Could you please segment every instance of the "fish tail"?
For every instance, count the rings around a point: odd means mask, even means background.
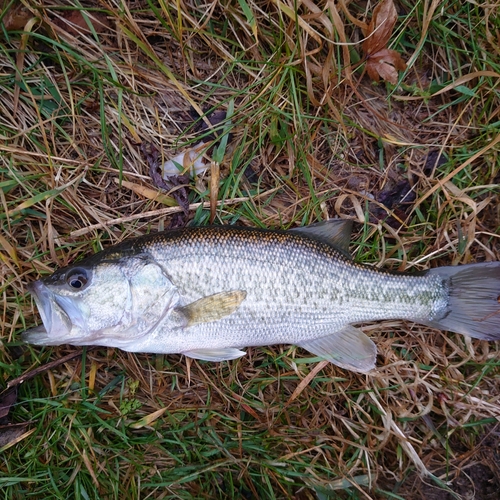
[[[449,288],[449,296],[448,309],[444,317],[430,322],[429,325],[443,330],[447,330],[485,340],[500,340],[500,262],[489,262],[457,266],[443,267],[430,270],[426,273],[440,276],[446,281]]]

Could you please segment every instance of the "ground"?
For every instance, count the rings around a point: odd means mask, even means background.
[[[0,489],[6,498],[307,498],[496,498],[499,485],[498,421],[500,417],[499,343],[487,342],[396,320],[362,326],[378,347],[377,368],[366,376],[342,370],[290,345],[249,348],[245,357],[225,363],[194,362],[179,355],[130,354],[113,348],[43,347],[24,344],[20,333],[41,321],[27,288],[30,282],[129,237],[183,225],[230,224],[286,229],[337,217],[355,221],[350,251],[357,261],[387,269],[414,272],[438,266],[500,260],[500,215],[498,2],[482,4],[449,0],[376,2],[286,1],[136,2],[31,0],[21,3],[3,2],[0,53],[0,311]],[[180,154],[202,148],[207,171],[163,178],[163,164]]]

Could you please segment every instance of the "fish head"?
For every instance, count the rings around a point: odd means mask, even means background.
[[[43,278],[29,285],[28,289],[32,294],[42,319],[43,325],[27,330],[23,335],[23,341],[40,345],[58,345],[62,344],[83,345],[101,345],[126,349],[130,345],[135,344],[155,327],[175,305],[179,294],[167,274],[160,265],[148,256],[129,257],[97,261],[94,257],[76,265],[62,268],[49,277]]]

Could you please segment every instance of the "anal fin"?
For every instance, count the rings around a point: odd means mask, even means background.
[[[181,353],[191,358],[209,361],[217,362],[227,360],[231,360],[236,359],[246,354],[245,352],[235,348],[222,348],[218,349],[197,349],[188,351]]]
[[[297,345],[333,363],[338,366],[352,371],[364,373],[367,372],[375,367],[377,349],[372,340],[359,329],[349,325],[338,331],[327,336],[299,343]]]

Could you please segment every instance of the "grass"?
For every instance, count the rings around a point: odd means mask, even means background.
[[[121,240],[167,227],[179,207],[157,197],[140,144],[153,144],[165,160],[198,139],[190,107],[202,114],[235,106],[229,122],[220,127],[233,135],[216,153],[222,156],[215,223],[291,228],[335,216],[357,220],[352,248],[356,260],[393,269],[419,270],[434,266],[500,259],[499,166],[499,65],[495,6],[447,0],[440,2],[396,2],[399,18],[390,44],[409,64],[398,85],[372,83],[363,73],[361,45],[363,36],[355,21],[368,22],[374,3],[315,3],[322,10],[311,14],[312,3],[304,2],[295,14],[294,3],[239,0],[235,2],[40,2],[28,0],[19,15],[23,28],[9,29],[9,10],[4,10],[0,50],[0,282],[1,302],[0,385],[76,350],[69,346],[46,348],[23,345],[19,333],[40,321],[25,285],[63,265]],[[420,498],[441,487],[448,498],[466,496],[474,489],[486,498],[496,498],[499,484],[495,443],[500,415],[498,346],[395,321],[364,327],[379,347],[378,369],[367,377],[341,370],[288,345],[249,349],[243,359],[217,364],[187,361],[179,356],[134,355],[111,349],[84,349],[82,355],[22,383],[8,421],[25,426],[0,447],[0,493],[3,498],[267,498]],[[189,185],[189,225],[210,223],[210,174]],[[396,192],[406,187],[413,193],[402,206]],[[63,23],[77,12],[77,29]]]

